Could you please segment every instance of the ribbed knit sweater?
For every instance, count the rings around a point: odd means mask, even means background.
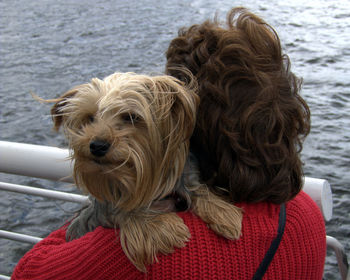
[[[118,230],[100,227],[78,239],[70,242],[66,242],[64,228],[55,231],[36,245],[18,262],[11,279],[75,279],[182,279],[251,279],[276,235],[280,206],[268,203],[242,204],[237,205],[244,209],[244,215],[242,227],[242,235],[239,240],[231,241],[217,235],[199,218],[190,212],[184,212],[178,213],[188,227],[191,233],[191,239],[184,248],[175,249],[174,253],[166,255],[159,254],[157,263],[147,266],[147,273],[140,272],[132,265],[123,252],[118,237]],[[301,192],[296,198],[286,204],[287,217],[285,231],[280,246],[263,279],[322,279],[326,250],[326,236],[323,218],[317,206],[305,193]]]

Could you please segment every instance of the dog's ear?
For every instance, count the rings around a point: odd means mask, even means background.
[[[159,104],[162,107],[157,111],[161,113],[157,116],[159,120],[163,120],[164,129],[162,129],[163,133],[168,133],[172,135],[171,137],[173,140],[178,139],[180,142],[189,139],[192,133],[195,123],[197,107],[199,103],[199,99],[195,80],[189,72],[183,72],[188,75],[185,82],[171,76],[161,76],[155,77],[152,84],[146,85],[154,95],[159,97]],[[165,137],[169,137],[171,135],[164,135]]]
[[[69,99],[73,97],[77,94],[78,90],[75,88],[70,90],[65,93],[60,97],[59,98],[54,100],[54,102],[56,102],[51,109],[51,114],[54,124],[54,128],[57,132],[58,131],[63,122],[63,118],[64,118],[62,111],[62,108],[67,105]]]
[[[176,70],[182,73],[182,80],[174,79],[177,85],[173,88],[176,97],[171,109],[172,114],[173,118],[178,124],[182,124],[183,134],[185,139],[189,139],[191,136],[195,125],[197,109],[199,104],[198,88],[196,79],[187,69],[183,68],[179,68]]]

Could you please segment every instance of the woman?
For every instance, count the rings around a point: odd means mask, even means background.
[[[301,150],[303,138],[308,134],[310,126],[309,108],[299,94],[299,81],[289,70],[289,61],[282,55],[278,37],[274,30],[258,17],[243,9],[234,9],[229,13],[226,29],[217,22],[205,22],[180,31],[179,36],[172,41],[167,52],[167,72],[181,79],[182,67],[188,68],[198,79],[201,102],[198,114],[196,129],[191,141],[191,149],[199,161],[201,179],[219,195],[244,209],[241,239],[232,241],[218,236],[190,211],[178,213],[190,230],[191,238],[184,248],[177,249],[170,255],[157,255],[157,262],[148,266],[146,275],[139,271],[128,261],[116,237],[118,230],[100,227],[78,239],[69,242],[65,240],[66,228],[59,229],[40,242],[20,260],[12,275],[12,279],[262,279],[322,279],[326,248],[324,220],[315,203],[302,191],[302,168],[299,154]]]
[[[322,279],[326,248],[324,221],[312,200],[301,190],[303,182],[302,163],[300,157],[303,141],[310,131],[310,112],[307,104],[299,94],[301,82],[290,70],[290,63],[288,57],[282,54],[280,41],[274,29],[257,16],[242,8],[235,8],[228,13],[226,27],[222,27],[217,21],[209,21],[180,30],[177,38],[173,39],[167,51],[167,60],[166,73],[187,81],[178,67],[187,67],[198,80],[200,102],[195,130],[191,138],[191,151],[199,160],[201,179],[217,193],[244,209],[243,228],[242,238],[234,244],[237,251],[245,251],[243,260],[237,261],[240,267],[245,266],[249,274],[239,274],[249,276],[258,265],[270,245],[275,228],[270,228],[268,219],[277,220],[280,207],[286,210],[285,232],[278,250],[266,274],[266,279]]]

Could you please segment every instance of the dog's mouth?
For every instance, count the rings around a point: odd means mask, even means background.
[[[126,165],[130,167],[130,166],[123,161],[114,161],[112,162],[107,159],[103,158],[90,158],[89,160],[100,167],[104,167],[113,169],[114,168],[118,166],[121,166]]]
[[[99,159],[95,158],[91,160],[93,161],[93,162],[99,165],[105,164]]]
[[[132,169],[133,167],[130,163],[125,161],[126,160],[118,160],[114,159],[113,161],[110,159],[105,157],[81,156],[76,158],[75,157],[76,163],[79,162],[79,166],[81,166],[81,169],[88,168],[86,169],[92,171],[90,172],[97,171],[111,171],[119,169],[121,167],[125,167],[128,169]]]
[[[110,163],[107,159],[103,158],[94,157],[84,156],[80,156],[76,158],[80,163],[84,163],[85,162],[87,164],[97,165],[101,166],[110,164]]]
[[[111,163],[108,161],[109,160],[93,157],[95,158],[89,159],[92,160],[95,164],[100,165],[107,165]]]

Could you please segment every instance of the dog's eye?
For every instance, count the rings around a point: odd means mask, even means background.
[[[88,115],[87,117],[87,121],[90,123],[94,122],[94,116],[92,115]]]
[[[126,123],[134,123],[138,121],[139,121],[139,116],[137,114],[133,113],[128,113],[121,115],[121,119]]]

